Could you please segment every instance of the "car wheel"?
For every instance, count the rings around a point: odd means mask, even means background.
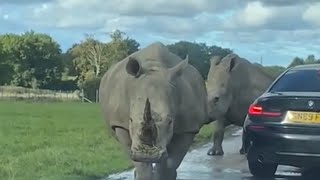
[[[262,178],[269,177],[273,177],[275,174],[277,170],[278,165],[276,164],[265,163],[255,162],[251,162],[249,161],[248,163],[249,169],[252,175],[258,177],[264,177]]]

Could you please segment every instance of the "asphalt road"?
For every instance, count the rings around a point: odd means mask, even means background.
[[[260,179],[252,177],[248,169],[247,162],[245,156],[239,154],[239,150],[241,143],[240,133],[233,129],[232,129],[225,139],[223,145],[225,153],[225,156],[215,157],[207,156],[206,153],[211,144],[207,144],[197,149],[190,151],[186,156],[183,161],[178,170],[178,179],[181,180],[260,180]],[[299,169],[290,167],[279,166],[276,176],[273,180],[292,180],[319,179],[320,175],[315,175],[310,173],[306,176],[302,176]],[[113,175],[111,175],[103,180],[133,180],[133,170]]]

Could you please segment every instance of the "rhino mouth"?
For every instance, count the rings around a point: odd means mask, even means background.
[[[132,160],[138,162],[157,163],[164,159],[168,157],[167,150],[165,149],[154,146],[144,145],[139,145],[138,147],[131,151],[131,155],[130,155]]]

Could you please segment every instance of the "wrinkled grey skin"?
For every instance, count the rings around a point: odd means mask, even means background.
[[[224,153],[222,146],[224,135],[225,127],[232,124],[240,126],[242,127],[250,104],[267,89],[272,82],[274,78],[267,74],[259,67],[242,58],[237,55],[232,53],[223,58],[216,56],[211,59],[211,65],[208,76],[207,88],[208,94],[208,110],[210,122],[214,121],[213,124],[213,147],[210,148],[207,154],[210,155],[223,155]],[[243,143],[239,153],[244,154]]]
[[[104,117],[110,130],[116,139],[122,144],[135,166],[134,176],[136,180],[175,180],[177,176],[176,170],[179,166],[193,141],[194,136],[198,133],[201,127],[208,121],[207,102],[207,95],[205,83],[199,72],[192,66],[188,64],[188,59],[184,60],[173,54],[161,43],[156,42],[141,50],[132,54],[128,57],[111,67],[103,77],[100,86],[100,100]],[[152,163],[156,163],[155,168],[152,167]]]

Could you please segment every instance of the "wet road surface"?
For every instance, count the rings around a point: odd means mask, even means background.
[[[248,169],[246,158],[245,156],[239,154],[239,149],[241,146],[241,132],[233,128],[230,132],[225,138],[223,144],[225,155],[217,157],[209,156],[206,155],[207,151],[212,144],[210,143],[203,146],[197,149],[190,151],[185,157],[178,170],[178,180],[262,180],[264,179],[253,178]],[[290,167],[279,166],[276,176],[273,180],[291,180],[320,179],[320,175],[310,175],[310,173],[306,176],[302,176],[299,169]],[[133,170],[121,173],[112,175],[102,180],[133,180]]]

